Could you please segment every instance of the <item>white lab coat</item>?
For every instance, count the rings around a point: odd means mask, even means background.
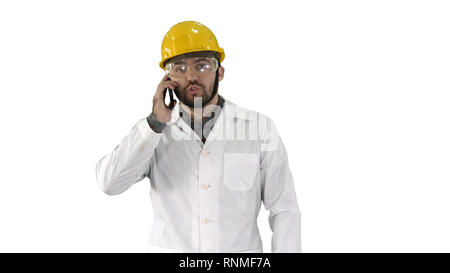
[[[179,115],[179,103],[173,109],[171,119],[162,133],[156,133],[149,126],[145,118],[139,120],[126,137],[108,154],[99,160],[96,166],[96,176],[98,184],[105,193],[112,195],[122,193],[135,183],[148,177],[151,185],[150,194],[154,212],[154,221],[149,240],[149,250],[160,252],[262,252],[262,244],[257,224],[257,219],[262,201],[266,209],[270,210],[269,223],[272,230],[272,252],[301,252],[301,217],[296,198],[292,176],[288,163],[287,153],[272,121],[260,113],[242,108],[226,99],[223,108],[204,144],[199,137]]]

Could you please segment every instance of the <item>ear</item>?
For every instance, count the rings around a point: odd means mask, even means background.
[[[219,81],[221,81],[224,77],[224,67],[222,66],[218,68]]]

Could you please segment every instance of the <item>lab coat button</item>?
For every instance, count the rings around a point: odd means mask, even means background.
[[[205,218],[203,218],[202,221],[203,224],[207,224],[212,220]]]
[[[203,188],[201,189],[206,191],[210,186],[211,185],[206,184],[202,184],[201,188]]]
[[[205,150],[201,152],[202,156],[205,157],[209,154],[209,152]]]

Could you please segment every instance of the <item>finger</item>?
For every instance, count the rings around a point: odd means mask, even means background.
[[[160,83],[154,96],[156,100],[163,100],[164,102],[166,90],[168,88],[175,90],[178,85],[176,82],[168,81],[164,82],[162,82]]]
[[[177,86],[177,84],[173,83],[167,83],[166,87],[164,88],[168,88],[174,90],[175,90]]]
[[[164,92],[166,88],[168,88],[173,89],[177,87],[177,84],[176,83],[167,81],[167,82],[160,83],[158,87],[157,92],[160,93]],[[160,95],[162,95],[161,93]]]
[[[164,99],[164,97],[165,91],[167,87],[164,85],[160,84],[157,89],[156,94],[155,92],[154,98],[158,100]]]
[[[163,81],[165,82],[161,82],[160,85],[162,87],[166,88],[171,87],[173,90],[173,87],[179,86],[178,85],[176,82],[172,81]]]
[[[165,73],[163,78],[162,78],[161,82],[166,81],[168,80],[169,76],[167,73]]]

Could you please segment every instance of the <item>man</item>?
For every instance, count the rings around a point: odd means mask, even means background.
[[[149,241],[150,245],[171,252],[262,252],[262,244],[257,225],[257,219],[262,201],[266,209],[270,210],[269,223],[272,230],[272,252],[300,252],[300,215],[286,151],[273,123],[269,118],[259,113],[239,107],[218,93],[218,82],[224,78],[224,69],[221,64],[225,57],[224,50],[220,48],[214,35],[206,26],[194,21],[186,21],[174,25],[163,38],[161,68],[167,70],[154,95],[152,113],[146,118],[141,119],[115,149],[102,158],[96,166],[97,181],[101,189],[109,195],[122,193],[135,183],[148,177],[151,185],[150,195],[154,211],[154,223]],[[166,88],[174,90],[179,102],[165,105]]]

